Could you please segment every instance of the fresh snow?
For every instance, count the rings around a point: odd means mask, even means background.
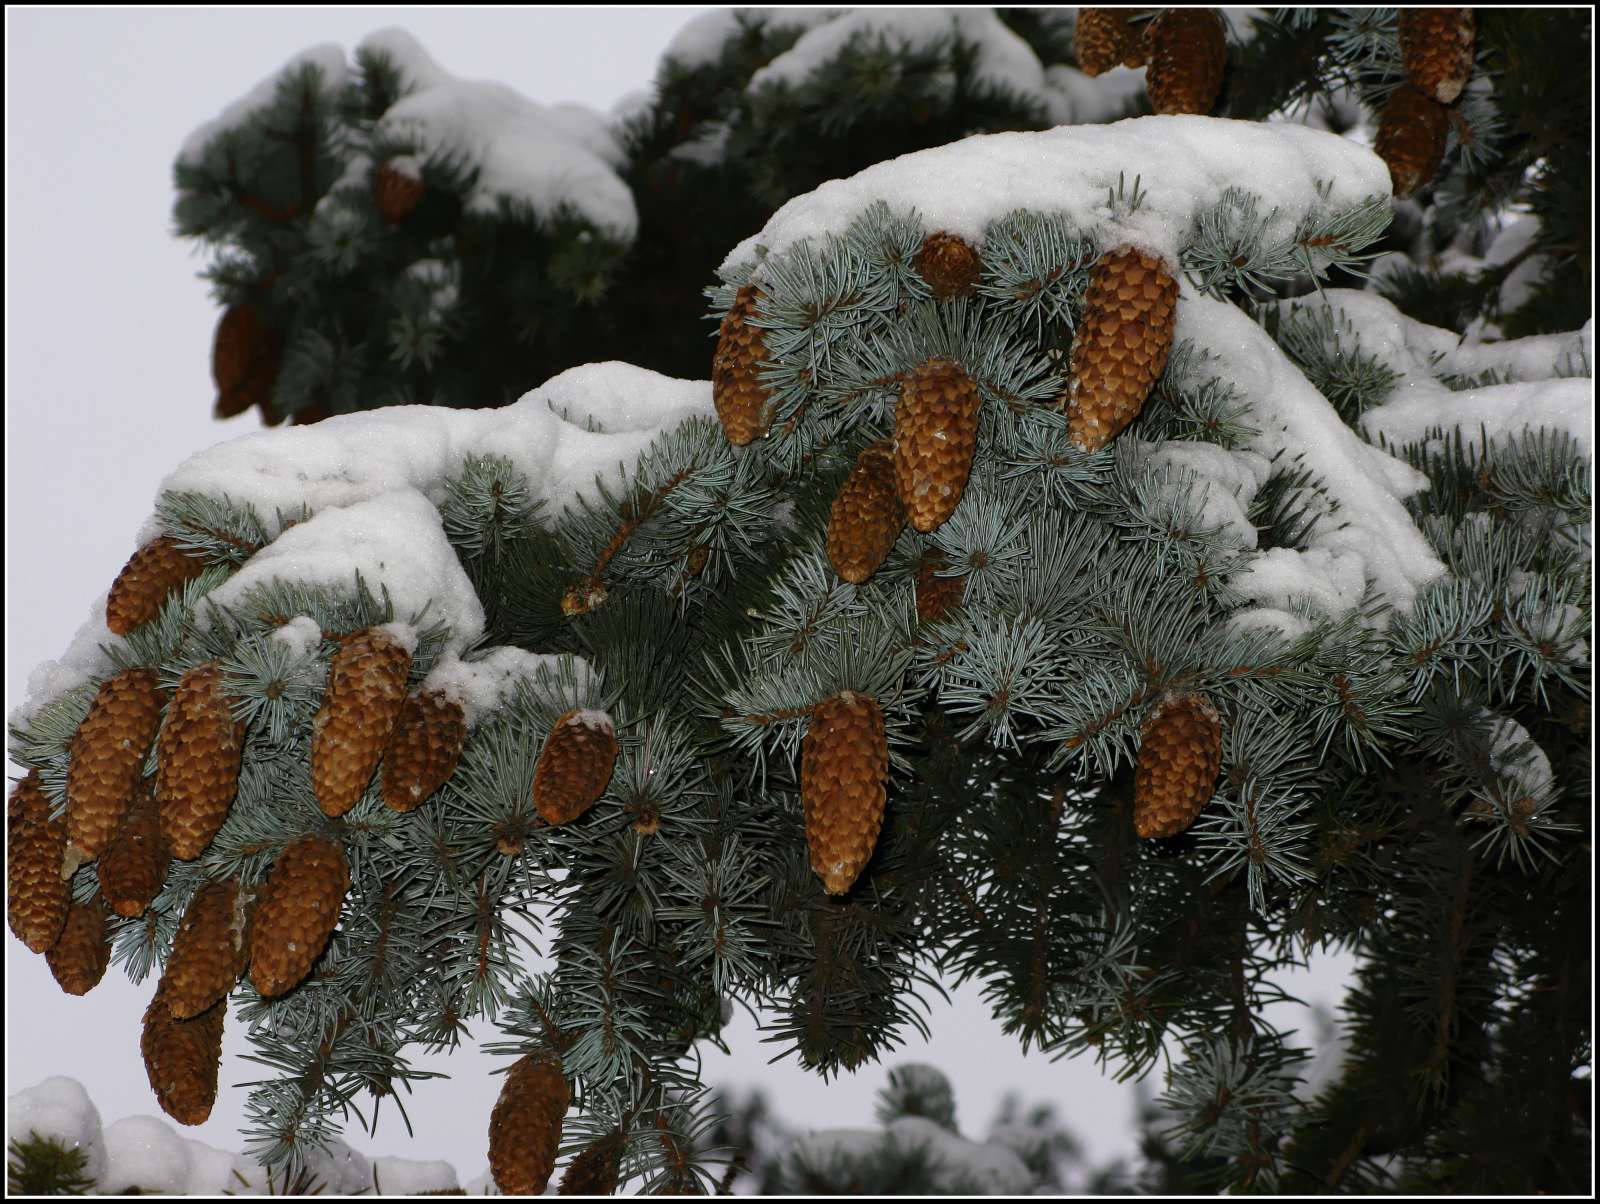
[[[107,1157],[100,1114],[79,1081],[65,1076],[53,1076],[32,1087],[8,1095],[7,1141],[23,1140],[32,1134],[57,1140],[68,1149],[81,1149],[86,1153],[85,1174],[95,1180],[103,1179],[107,1168]]]
[[[837,1129],[814,1132],[795,1141],[793,1152],[815,1165],[826,1166],[831,1158],[842,1156],[859,1158],[871,1156],[891,1140],[902,1149],[920,1147],[927,1150],[934,1174],[942,1177],[949,1190],[970,1183],[986,1194],[1013,1195],[1028,1193],[1035,1179],[1015,1151],[1001,1144],[981,1143],[966,1139],[921,1116],[904,1116],[896,1119],[881,1129]]]
[[[260,81],[244,96],[228,105],[218,117],[194,130],[185,141],[178,155],[180,163],[193,164],[200,162],[208,144],[223,134],[246,125],[257,113],[271,106],[281,82],[296,72],[310,66],[320,69],[323,90],[332,93],[343,87],[349,76],[343,49],[338,44],[324,43],[310,48],[295,55],[280,68]]]
[[[99,1184],[100,1194],[126,1193],[135,1188],[141,1194],[188,1195],[193,1168],[193,1160],[189,1142],[178,1134],[171,1125],[154,1116],[131,1116],[105,1127],[104,1138],[107,1155],[107,1169]]]
[[[557,681],[562,670],[570,666],[575,685],[574,693],[581,692],[590,676],[588,662],[573,656],[530,653],[516,647],[502,646],[466,661],[451,652],[441,657],[424,682],[424,688],[440,691],[463,707],[467,726],[473,727],[484,717],[505,705],[520,682],[535,679],[543,668],[551,682]]]
[[[1514,719],[1485,712],[1491,719],[1489,734],[1489,755],[1491,764],[1508,788],[1541,804],[1550,798],[1555,779],[1548,756],[1523,726]]]
[[[290,648],[296,661],[303,661],[312,656],[319,648],[323,636],[316,622],[308,616],[300,615],[293,618],[273,631],[270,637]]]
[[[789,29],[805,30],[832,19],[839,10],[779,8],[720,8],[696,17],[683,26],[669,43],[662,55],[663,61],[671,59],[684,68],[693,69],[715,64],[728,39],[737,35],[743,27],[741,21],[760,20],[770,30]]]

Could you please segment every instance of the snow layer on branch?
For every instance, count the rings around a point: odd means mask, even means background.
[[[1300,126],[1189,116],[1150,116],[1101,125],[1061,127],[1047,131],[980,135],[879,163],[845,180],[832,181],[783,205],[760,232],[737,245],[721,265],[725,276],[765,252],[774,255],[805,239],[841,232],[871,205],[882,200],[895,210],[918,209],[929,229],[943,229],[979,244],[987,225],[1017,209],[1065,213],[1107,247],[1130,243],[1175,262],[1197,212],[1216,203],[1225,190],[1245,184],[1263,197],[1263,212],[1279,211],[1267,224],[1266,239],[1287,239],[1307,212],[1348,209],[1373,196],[1391,192],[1387,168],[1373,153],[1342,138]],[[1146,198],[1137,211],[1113,210],[1110,195],[1122,180],[1130,190],[1137,176]]]
[[[207,145],[222,134],[245,125],[259,112],[270,107],[274,100],[280,83],[307,66],[320,69],[323,90],[332,93],[343,87],[349,76],[343,49],[338,44],[326,43],[314,46],[295,55],[276,71],[264,78],[242,97],[228,105],[219,116],[195,129],[184,142],[178,156],[181,163],[196,163],[201,159]]]
[[[580,694],[588,680],[589,668],[587,662],[573,656],[530,653],[518,648],[506,646],[496,648],[468,662],[453,654],[442,657],[427,677],[424,688],[441,691],[463,707],[469,728],[506,703],[520,682],[535,679],[543,667],[554,682],[562,669],[570,666],[575,684],[574,694]]]
[[[410,31],[398,27],[388,27],[371,33],[356,45],[356,56],[366,52],[387,57],[399,73],[405,91],[409,92],[431,88],[452,82],[454,77],[437,63]]]
[[[1548,798],[1554,786],[1555,778],[1548,756],[1522,725],[1510,717],[1495,716],[1486,711],[1491,720],[1489,732],[1489,755],[1491,764],[1506,786],[1534,799]]]
[[[921,1146],[927,1153],[933,1173],[941,1178],[940,1186],[948,1191],[968,1187],[990,1194],[1007,1195],[1026,1194],[1035,1181],[1020,1157],[1011,1149],[999,1144],[987,1144],[970,1141],[921,1116],[899,1117],[880,1130],[839,1129],[814,1132],[797,1140],[792,1151],[812,1166],[826,1167],[834,1158],[862,1159],[874,1157],[890,1141],[902,1150]]]
[[[1145,67],[1112,70],[1091,78],[1075,66],[1056,64],[1045,68],[1044,79],[1049,92],[1049,116],[1054,125],[1103,123],[1124,112],[1145,93]]]
[[[1151,468],[1166,472],[1174,482],[1186,474],[1194,479],[1195,485],[1190,494],[1202,527],[1221,529],[1235,538],[1243,548],[1254,549],[1258,541],[1258,532],[1246,513],[1257,491],[1270,475],[1271,467],[1265,457],[1252,451],[1231,451],[1215,444],[1193,441],[1169,441],[1156,446],[1146,462]]]
[[[720,8],[698,16],[682,27],[669,43],[662,55],[663,61],[672,59],[681,67],[692,69],[715,64],[726,41],[740,33],[746,24],[760,22],[770,29],[809,29],[820,23],[832,20],[838,11],[825,8],[811,9],[761,8]]]
[[[132,1116],[116,1121],[105,1129],[107,1169],[99,1184],[99,1194],[125,1194],[136,1188],[139,1194],[190,1195],[193,1166],[191,1143],[177,1134],[169,1124],[153,1116]]]
[[[372,1159],[374,1193],[385,1196],[414,1195],[425,1193],[456,1192],[459,1188],[456,1171],[448,1162],[437,1160],[428,1161],[389,1156],[383,1156]]]
[[[9,1141],[21,1141],[36,1133],[41,1138],[54,1139],[67,1148],[84,1150],[86,1158],[84,1175],[99,1181],[106,1172],[107,1158],[100,1115],[80,1081],[66,1076],[55,1076],[8,1096],[6,1133]]]

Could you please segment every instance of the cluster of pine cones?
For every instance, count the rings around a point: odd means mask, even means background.
[[[1390,168],[1394,196],[1408,197],[1436,175],[1443,161],[1451,120],[1457,119],[1454,108],[1472,74],[1474,62],[1475,20],[1472,9],[1425,8],[1400,10],[1398,29],[1402,61],[1407,78],[1394,91],[1382,111],[1374,149]]]
[[[1111,8],[1079,8],[1075,33],[1075,51],[1080,69],[1091,78],[1117,66],[1146,67],[1146,90],[1154,114],[1208,114],[1216,103],[1227,64],[1226,29],[1219,9],[1182,7],[1156,10],[1146,20],[1139,9]]]

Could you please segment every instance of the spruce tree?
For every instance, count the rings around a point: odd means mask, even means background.
[[[576,1182],[664,1192],[714,1190],[726,1170],[694,1052],[739,1004],[768,1009],[770,1043],[826,1078],[891,1056],[941,979],[981,982],[999,1023],[1042,1056],[1090,1055],[1119,1077],[1161,1076],[1148,1185],[1166,1190],[1582,1192],[1588,1179],[1592,411],[1586,11],[1294,10],[1230,21],[1206,10],[1126,10],[1110,27],[1130,66],[1088,61],[1067,10],[903,14],[721,14],[664,61],[651,102],[613,126],[449,77],[399,33],[297,62],[189,141],[177,164],[179,230],[216,246],[218,407],[319,424],[223,444],[173,473],[107,608],[13,720],[13,842],[66,816],[72,898],[131,979],[155,979],[146,1062],[164,1108],[173,1082],[209,1110],[211,1025],[244,1023],[269,1076],[251,1090],[252,1152],[289,1169],[354,1107],[413,1085],[407,1049],[454,1048],[469,1019],[495,1023],[509,1071],[484,1144],[502,1188],[539,1191],[560,1160]],[[1350,1055],[1326,1088],[1297,1095],[1307,1050],[1263,1015],[1280,970],[1325,947],[1359,954],[1342,1018]],[[153,791],[170,857],[156,894],[107,912],[101,867],[133,842],[142,791]],[[938,1186],[924,1155],[895,1144],[848,1174]],[[229,1000],[181,1018],[171,1004],[220,972]],[[515,948],[531,916],[553,969],[528,975]],[[401,401],[431,408],[335,417]]]

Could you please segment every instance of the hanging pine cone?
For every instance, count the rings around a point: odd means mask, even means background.
[[[377,169],[374,179],[374,196],[376,205],[384,221],[391,225],[398,225],[405,221],[418,206],[426,192],[426,186],[420,177],[411,173],[406,163],[397,158],[388,160]]]
[[[1400,10],[1398,32],[1404,68],[1412,83],[1425,95],[1444,105],[1452,104],[1461,94],[1472,73],[1474,56],[1475,18],[1471,8],[1412,8]]]
[[[1134,791],[1134,827],[1139,838],[1168,838],[1188,829],[1212,795],[1221,764],[1221,719],[1209,700],[1197,693],[1165,696],[1151,711],[1143,723]]]
[[[605,712],[573,709],[566,712],[555,722],[537,762],[532,790],[534,804],[540,816],[552,826],[568,823],[585,813],[602,794],[612,775],[618,747],[612,720]]]
[[[977,249],[957,235],[942,231],[927,235],[915,259],[918,272],[929,285],[935,298],[943,302],[968,295],[981,277],[982,261]]]
[[[98,857],[110,842],[142,776],[144,763],[160,721],[161,697],[155,671],[131,667],[105,680],[72,742],[67,778],[68,837],[87,860]]]
[[[278,368],[280,352],[278,337],[267,327],[255,305],[242,303],[229,307],[222,315],[215,334],[212,356],[212,371],[218,393],[214,411],[217,418],[232,418],[256,405],[262,408],[264,418],[272,417],[271,395]]]
[[[152,780],[146,780],[138,786],[113,838],[98,861],[97,872],[102,896],[109,907],[120,916],[135,917],[142,914],[164,885],[171,860],[169,846],[162,835]]]
[[[894,446],[897,490],[913,527],[925,534],[941,525],[959,504],[970,470],[978,434],[980,401],[976,385],[959,363],[943,357],[932,357],[907,376],[895,417]]]
[[[194,1126],[205,1122],[216,1100],[226,1002],[219,1001],[193,1019],[174,1019],[158,991],[145,1011],[140,1044],[150,1085],[162,1110],[179,1123]]]
[[[525,1055],[510,1068],[490,1118],[488,1158],[494,1182],[504,1195],[542,1195],[554,1168],[563,1120],[570,1102],[570,1089],[557,1058],[549,1053]]]
[[[609,1196],[615,1194],[619,1178],[620,1160],[624,1147],[623,1135],[613,1130],[598,1142],[582,1151],[568,1165],[562,1177],[557,1191],[557,1195],[596,1196]]]
[[[338,841],[307,834],[288,845],[274,862],[260,891],[251,924],[250,955],[252,981],[260,995],[271,997],[284,994],[302,980],[325,947],[339,919],[342,903],[351,881],[344,852]]]
[[[892,442],[884,439],[865,448],[833,502],[826,538],[828,556],[839,576],[847,582],[860,583],[869,579],[890,553],[907,518],[896,489]]]
[[[203,884],[192,897],[181,920],[156,993],[175,1019],[188,1019],[199,1015],[227,996],[244,972],[249,951],[251,892],[243,891],[237,878]]]
[[[1129,10],[1114,8],[1079,8],[1074,36],[1075,52],[1079,69],[1092,78],[1119,65],[1131,67],[1143,66],[1147,60],[1142,31],[1134,29],[1128,20]]]
[[[225,820],[236,792],[243,752],[245,725],[233,717],[230,698],[224,693],[220,662],[204,662],[186,670],[175,691],[157,741],[156,789],[162,830],[176,859],[193,860],[205,850]]]
[[[1374,148],[1389,168],[1394,197],[1407,198],[1436,175],[1444,159],[1450,116],[1447,108],[1407,83],[1396,88],[1381,112]]]
[[[767,359],[763,329],[753,323],[762,294],[754,284],[748,284],[740,289],[732,306],[722,321],[712,369],[713,399],[717,414],[730,444],[741,446],[766,433],[771,419],[770,392],[760,379],[759,368]]]
[[[38,769],[32,769],[14,787],[8,802],[7,853],[7,906],[9,926],[14,934],[34,953],[45,953],[58,939],[65,924],[71,900],[69,884],[62,874],[67,847],[66,824],[60,819],[50,819],[50,804],[42,789]]]
[[[1093,267],[1072,349],[1071,372],[1067,387],[1070,438],[1081,451],[1091,452],[1102,448],[1134,420],[1164,367],[1172,344],[1178,286],[1159,258],[1125,245],[1102,255]]]
[[[166,600],[205,569],[203,559],[184,553],[173,538],[162,536],[145,544],[130,557],[111,587],[106,601],[106,620],[108,628],[115,634],[124,635],[157,618]]]
[[[1145,86],[1155,114],[1208,114],[1215,104],[1227,63],[1227,52],[1224,21],[1217,9],[1182,7],[1164,9],[1147,24],[1144,36],[1149,63]]]
[[[846,690],[820,703],[814,710],[802,746],[801,795],[812,870],[822,879],[827,894],[845,894],[872,856],[882,823],[886,799],[888,753],[884,721],[876,701],[867,694]]]
[[[70,995],[81,996],[93,989],[102,978],[109,962],[111,951],[104,909],[99,900],[84,904],[71,904],[63,928],[56,942],[46,953],[46,959],[53,976],[63,991]]]
[[[942,576],[937,571],[944,566],[944,558],[935,551],[926,556],[919,567],[915,581],[915,603],[919,622],[938,621],[962,603],[965,585],[965,575]]]
[[[407,695],[384,758],[381,784],[383,797],[388,806],[398,812],[412,811],[431,797],[449,778],[457,765],[466,737],[465,713],[461,705],[442,691],[417,689]]]
[[[311,746],[312,780],[318,802],[325,814],[335,818],[347,812],[363,795],[389,742],[405,700],[411,654],[393,635],[379,628],[369,628],[348,638],[331,660],[324,699],[313,724]]]

